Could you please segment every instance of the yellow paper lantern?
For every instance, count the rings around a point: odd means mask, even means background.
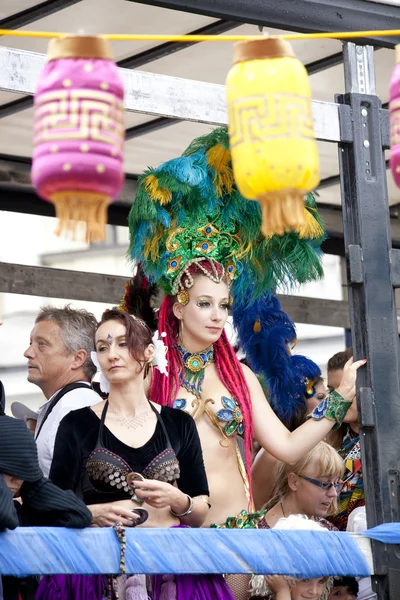
[[[282,234],[291,230],[300,230],[305,224],[304,196],[319,184],[319,157],[313,127],[311,105],[311,93],[306,69],[295,56],[289,42],[274,38],[236,43],[234,54],[234,64],[227,77],[227,95],[229,118],[229,134],[235,180],[242,195],[249,199],[257,199],[261,204],[263,220],[262,230],[265,235]]]

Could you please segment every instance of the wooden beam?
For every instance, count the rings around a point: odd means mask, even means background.
[[[44,267],[4,263],[0,263],[0,292],[30,295],[42,297],[59,298],[73,300],[93,301],[118,305],[123,294],[125,285],[130,277],[114,276]],[[296,296],[280,295],[279,299],[283,308],[295,322],[340,327],[349,327],[349,321],[347,303],[345,302]]]
[[[0,292],[30,295],[35,296],[99,302],[103,303],[118,304],[123,295],[125,286],[129,278],[53,268],[4,263],[0,263]]]
[[[220,125],[227,124],[226,94],[225,86],[145,72],[137,70],[119,69],[125,90],[125,110],[162,117],[177,118],[183,120]],[[0,90],[17,93],[34,94],[41,71],[47,59],[46,55],[0,46]],[[313,101],[312,106],[315,132],[317,139],[333,142],[341,141],[339,122],[339,104]]]
[[[278,295],[282,308],[296,323],[300,323],[345,328],[350,328],[350,324],[348,303],[344,301],[330,300],[298,296]]]
[[[0,185],[5,184],[6,186],[10,185],[10,193],[18,188],[34,191],[31,181],[31,158],[27,157],[9,156],[4,154],[0,154]],[[130,205],[133,203],[137,188],[137,176],[128,174],[125,177],[124,185],[117,201]],[[5,194],[6,187],[1,191]],[[0,196],[0,211],[1,209],[1,194]]]

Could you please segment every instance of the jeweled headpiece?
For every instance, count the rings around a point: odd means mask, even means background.
[[[190,288],[193,282],[189,269],[193,264],[197,264],[199,269],[214,281],[219,282],[225,278],[231,283],[236,276],[238,265],[238,256],[242,248],[242,243],[234,227],[228,225],[223,231],[222,228],[221,217],[217,216],[213,221],[199,218],[193,225],[189,224],[185,227],[178,227],[171,232],[166,241],[167,259],[167,266],[165,274],[172,294],[176,294],[183,287]],[[207,259],[208,269],[202,265]]]
[[[156,283],[168,294],[173,295],[191,286],[193,282],[189,268],[194,264],[214,281],[228,280],[232,282],[232,296],[244,298],[249,288],[256,297],[283,284],[301,283],[319,278],[322,274],[319,246],[324,238],[324,231],[316,209],[314,197],[310,193],[305,200],[305,225],[301,230],[266,238],[261,231],[261,210],[258,202],[244,199],[236,187],[233,175],[227,128],[221,127],[203,137],[195,139],[181,157],[167,162],[155,169],[148,169],[139,179],[138,191],[129,216],[130,239],[129,258],[139,264],[151,283]]]

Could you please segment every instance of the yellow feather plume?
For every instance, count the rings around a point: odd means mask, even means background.
[[[150,258],[154,262],[159,259],[159,243],[163,236],[163,230],[160,225],[156,230],[155,234],[148,240],[144,246],[143,250],[143,254],[146,259]]]
[[[302,239],[319,239],[324,235],[324,231],[319,222],[316,220],[311,211],[317,210],[313,208],[304,208],[304,214],[305,224],[298,229],[299,237]]]
[[[224,148],[222,145],[215,145],[208,150],[207,155],[207,161],[210,167],[214,168],[214,178],[213,182],[216,188],[217,195],[221,196],[225,188],[226,193],[230,194],[232,192],[234,180],[233,176],[233,172],[231,164],[231,154],[229,150]]]
[[[162,205],[168,204],[172,198],[172,192],[167,189],[160,189],[158,179],[153,175],[148,175],[144,181],[144,183],[146,190],[153,200],[158,201]]]

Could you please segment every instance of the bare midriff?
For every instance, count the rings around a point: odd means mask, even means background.
[[[202,527],[207,527],[213,524],[223,524],[229,516],[234,516],[244,509],[248,509],[248,502],[244,482],[239,469],[235,435],[227,439],[223,439],[219,430],[211,422],[205,413],[197,422],[198,430],[201,441],[210,494],[210,500],[211,508]],[[230,447],[223,447],[219,444],[222,439],[224,443],[230,442]]]
[[[186,412],[192,415],[195,419],[201,443],[209,487],[211,508],[202,527],[207,527],[213,524],[223,524],[228,517],[237,515],[241,510],[249,509],[249,502],[246,490],[246,478],[240,469],[240,459],[237,447],[236,433],[229,437],[223,434],[224,424],[218,421],[216,414],[223,406],[220,399],[224,396],[231,397],[227,389],[223,386],[216,369],[215,364],[210,364],[206,367],[204,381],[202,387],[202,399],[196,399],[184,389],[180,389],[177,397],[187,399],[187,405]]]

